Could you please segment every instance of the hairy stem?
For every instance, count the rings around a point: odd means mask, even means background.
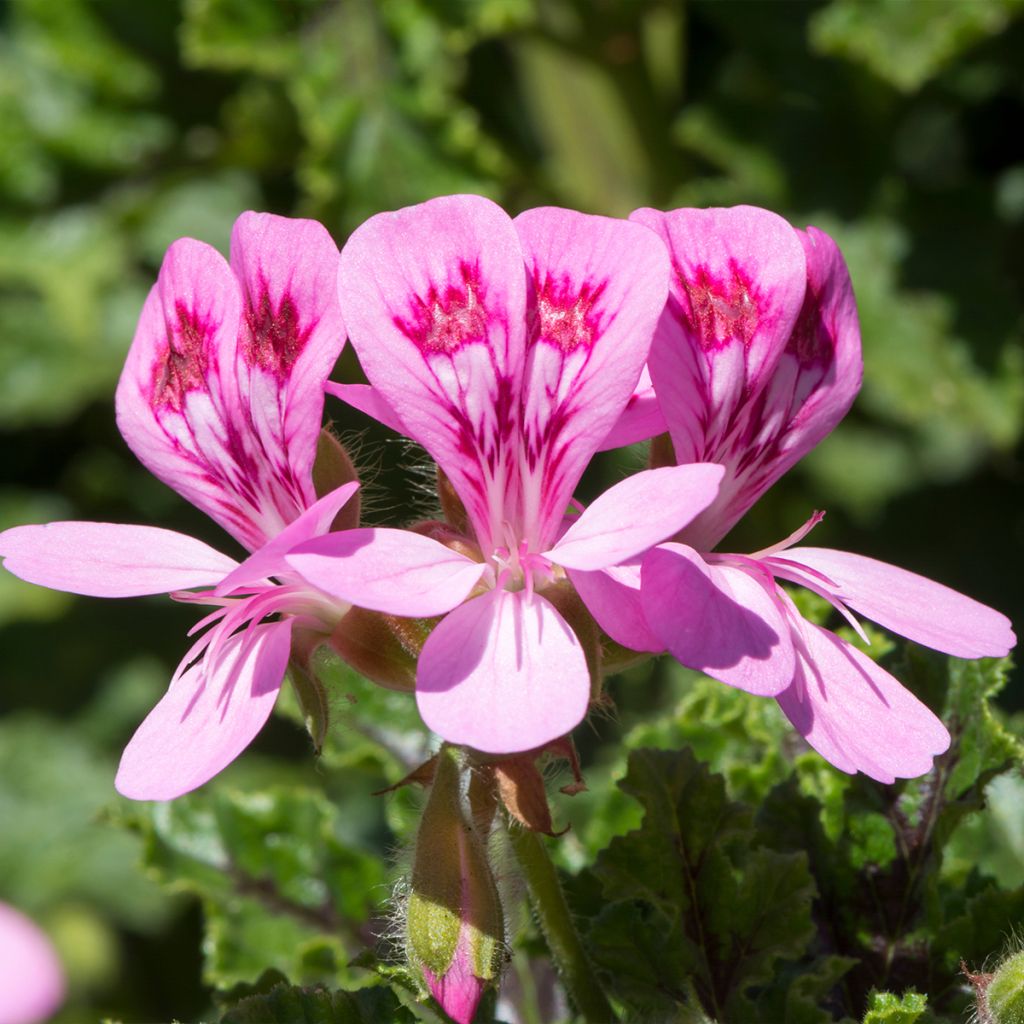
[[[528,886],[530,898],[552,958],[572,1003],[588,1024],[614,1024],[617,1018],[605,995],[589,961],[574,923],[555,869],[541,836],[511,823],[508,830],[512,846]]]

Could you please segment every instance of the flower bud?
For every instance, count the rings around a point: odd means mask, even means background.
[[[314,489],[318,498],[322,497],[346,483],[357,480],[358,476],[354,464],[344,447],[326,427],[320,431],[312,474]],[[358,527],[360,518],[360,496],[358,490],[345,504],[338,513],[331,526],[331,530],[349,529]]]
[[[63,968],[48,938],[31,920],[10,906],[0,903],[0,1024],[37,1024],[47,1020],[63,1001],[65,989],[65,981]]]
[[[381,686],[394,690],[411,691],[415,688],[415,677],[418,654],[436,620],[401,618],[359,608],[353,606],[339,622],[328,640],[329,645],[341,658],[362,675]]]
[[[486,826],[474,819],[468,800],[469,775],[456,748],[444,746],[438,756],[434,778],[418,833],[406,922],[407,950],[411,963],[420,969],[434,998],[458,1024],[470,1024],[485,989],[497,980],[504,953],[504,919],[499,893],[487,859]]]
[[[988,1020],[993,1024],[1018,1024],[1024,1020],[1024,950],[1013,954],[1006,958],[995,971],[988,982],[983,995]]]

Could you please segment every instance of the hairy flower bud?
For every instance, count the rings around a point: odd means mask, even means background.
[[[406,922],[407,950],[411,962],[421,970],[432,994],[457,1024],[470,1024],[484,991],[499,975],[504,949],[504,918],[498,890],[487,858],[486,823],[477,821],[470,807],[468,788],[470,777],[456,748],[445,746],[438,756],[434,778],[418,833]]]
[[[357,471],[347,451],[337,438],[326,427],[319,434],[312,474],[314,489],[318,497],[323,497],[344,484],[358,480]],[[340,510],[331,525],[332,530],[350,529],[358,527],[360,519],[360,498],[358,492]]]

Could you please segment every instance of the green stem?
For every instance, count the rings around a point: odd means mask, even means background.
[[[615,1024],[618,1018],[606,998],[590,963],[572,919],[557,873],[541,837],[537,834],[512,823],[508,830],[512,846],[528,886],[530,897],[550,952],[571,1001],[587,1024]]]

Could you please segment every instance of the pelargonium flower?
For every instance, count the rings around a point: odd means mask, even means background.
[[[294,544],[327,531],[359,485],[350,481],[318,500],[312,481],[323,407],[323,385],[346,339],[335,285],[339,251],[324,228],[315,222],[245,212],[234,225],[229,263],[211,246],[186,238],[171,245],[143,309],[116,393],[117,424],[128,445],[147,468],[225,528],[252,554],[241,564],[192,537],[155,527],[83,522],[64,522],[16,527],[0,534],[0,554],[7,570],[28,581],[59,590],[103,598],[166,593],[180,600],[217,606],[193,631],[207,629],[175,671],[169,690],[137,730],[123,754],[115,785],[123,795],[141,799],[168,799],[197,787],[225,767],[250,743],[271,713],[294,643],[305,649],[330,630],[348,608],[297,578],[281,557]]]
[[[56,1011],[64,999],[66,983],[62,965],[49,939],[35,923],[19,911],[0,901],[0,1024],[42,1024]]]
[[[573,728],[586,713],[592,692],[585,648],[549,596],[565,577],[618,564],[670,536],[713,500],[723,470],[715,466],[670,467],[636,474],[603,494],[566,528],[566,512],[585,465],[615,426],[636,389],[667,289],[668,262],[663,243],[644,226],[557,209],[530,210],[512,221],[500,208],[480,197],[456,195],[372,218],[356,231],[343,249],[339,280],[349,333],[371,386],[363,406],[420,443],[435,460],[464,504],[471,534],[446,544],[415,532],[367,528],[315,539],[295,549],[287,561],[317,587],[363,607],[399,616],[445,616],[433,630],[419,655],[416,685],[418,706],[427,725],[449,741],[500,754],[538,747]]]
[[[752,555],[721,553],[713,549],[770,485],[833,429],[849,408],[860,386],[862,366],[856,309],[848,272],[835,242],[813,227],[802,233],[768,211],[741,207],[721,210],[636,211],[631,218],[661,234],[674,266],[670,297],[650,352],[649,367],[680,464],[711,460],[727,468],[716,500],[674,538],[615,579],[596,574],[581,583],[599,594],[591,605],[609,635],[639,650],[668,650],[682,663],[752,693],[775,697],[787,717],[814,748],[843,772],[862,771],[883,782],[925,773],[950,740],[943,724],[889,673],[834,633],[806,621],[777,581],[800,584],[825,598],[857,628],[851,609],[914,641],[958,657],[1003,656],[1016,641],[1006,617],[982,604],[913,573],[856,554],[797,545],[822,516],[819,512],[785,541]]]

